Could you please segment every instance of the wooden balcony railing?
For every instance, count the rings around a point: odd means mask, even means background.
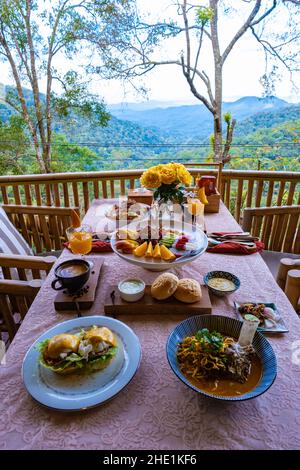
[[[139,178],[144,170],[122,170],[124,171],[73,173],[62,173],[15,176],[0,176],[0,202],[6,204],[44,205],[61,207],[78,206],[83,213],[88,209],[91,202],[94,198],[113,198],[126,194],[128,190],[139,186]],[[243,207],[254,207],[278,205],[300,204],[300,172],[254,171],[223,170],[220,188],[223,201],[239,222]],[[199,172],[203,175],[213,175],[218,176],[218,170],[203,168],[188,168],[195,179]]]

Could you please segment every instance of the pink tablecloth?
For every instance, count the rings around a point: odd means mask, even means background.
[[[140,369],[130,384],[116,397],[107,404],[85,412],[68,414],[43,408],[32,400],[23,387],[21,377],[21,365],[25,353],[33,341],[46,329],[65,319],[74,318],[74,313],[56,313],[53,306],[53,292],[50,286],[51,273],[31,308],[7,355],[7,365],[0,367],[0,449],[212,449],[300,449],[300,367],[292,359],[292,343],[300,339],[300,322],[288,301],[275,282],[259,254],[247,256],[219,255],[207,253],[193,263],[182,268],[183,274],[200,280],[206,271],[218,268],[234,272],[241,280],[241,289],[229,298],[213,300],[214,313],[233,316],[233,301],[255,299],[276,302],[290,330],[288,334],[269,337],[278,359],[278,376],[274,384],[268,392],[253,400],[237,403],[218,402],[205,398],[189,389],[176,378],[170,369],[166,359],[165,346],[168,334],[181,319],[177,316],[164,317],[160,316],[145,317],[142,312],[139,318],[129,316],[120,318],[134,329],[142,344],[143,356]],[[149,282],[155,278],[157,274],[138,269],[122,261],[116,256],[107,254],[97,300],[89,314],[102,314],[103,292],[109,283],[116,283],[125,275],[139,275]],[[206,216],[208,230],[237,230],[238,226],[223,205],[220,213]],[[97,213],[97,205],[93,205],[86,218],[93,222]]]

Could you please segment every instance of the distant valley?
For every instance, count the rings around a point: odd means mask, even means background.
[[[194,142],[202,142],[207,141],[212,132],[212,116],[204,105],[191,105],[167,107],[155,107],[156,103],[154,103],[154,107],[145,108],[145,105],[129,104],[112,105],[108,107],[113,116],[123,120],[133,122],[145,128],[150,128],[159,133],[166,139],[183,143]],[[272,125],[300,118],[300,105],[293,105],[283,100],[274,97],[264,98],[251,97],[245,97],[233,102],[224,102],[223,107],[223,112],[229,111],[237,121],[236,136],[243,135],[256,130],[255,122],[260,121],[263,127],[272,127]],[[250,119],[256,116],[254,120]]]
[[[161,162],[176,160],[184,162],[201,161],[211,156],[212,152],[209,138],[212,133],[212,117],[203,105],[187,105],[171,106],[167,103],[150,101],[145,103],[119,104],[107,106],[112,116],[106,127],[101,127],[75,114],[67,118],[61,119],[54,118],[54,147],[59,169],[70,168],[74,171],[129,168],[142,168]],[[292,104],[275,97],[266,99],[255,97],[244,97],[236,101],[223,103],[223,112],[229,111],[237,121],[231,152],[232,160],[230,164],[231,168],[258,168],[258,161],[264,162],[262,168],[274,168],[283,170],[300,168],[300,104]],[[5,104],[0,104],[0,120],[6,123],[13,112]],[[25,96],[28,101],[32,101],[32,94],[28,91]],[[89,156],[83,158],[82,154]]]

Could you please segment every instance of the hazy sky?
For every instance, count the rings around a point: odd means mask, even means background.
[[[251,95],[261,96],[262,88],[259,82],[259,78],[265,71],[264,55],[261,48],[252,35],[248,32],[233,50],[224,67],[224,99],[228,101],[237,99],[242,96]],[[192,95],[179,67],[174,65],[158,67],[144,77],[144,84],[150,89],[148,97],[152,100],[199,103]],[[240,27],[246,14],[249,10],[249,5],[245,4],[245,8],[241,9],[242,1],[231,0],[225,3],[234,5],[238,3],[238,8],[234,15],[235,20],[221,17],[219,31],[222,51],[224,49],[234,34]],[[153,19],[171,18],[178,19],[177,15],[171,0],[137,0],[140,11],[144,12],[148,11]],[[118,82],[105,84],[102,89],[106,100],[110,103],[124,101],[141,101],[129,87],[124,99],[124,90]],[[165,41],[161,49],[154,54],[154,58],[178,58],[180,51],[184,46],[183,37],[177,40]],[[289,101],[300,101],[299,93],[293,89],[287,73],[283,73],[282,80],[276,87],[276,95]],[[282,11],[273,22],[268,25],[270,31],[280,31],[284,24],[284,14]],[[210,50],[204,49],[202,59],[203,69],[210,71],[209,61]],[[204,5],[209,2],[193,0],[193,5]],[[298,76],[294,75],[294,81],[300,87],[300,76],[298,72]],[[262,3],[269,3],[268,0]]]
[[[231,101],[243,96],[250,95],[262,96],[262,88],[259,82],[259,77],[263,74],[265,69],[264,54],[252,35],[248,32],[233,50],[224,67],[224,100]],[[174,65],[156,67],[158,68],[143,77],[143,83],[149,90],[147,99],[179,103],[199,103],[192,95],[179,67]],[[92,86],[93,92],[104,98],[106,103],[115,103],[125,101],[145,101],[144,97],[139,96],[130,86],[125,86],[118,81],[105,82],[97,80]],[[157,19],[177,19],[176,10],[172,4],[172,0],[136,0],[141,12],[150,14],[149,19],[153,22]],[[235,32],[242,23],[243,18],[249,10],[249,5],[245,2],[241,9],[242,2],[230,0],[232,5],[240,5],[234,16],[234,20],[224,16],[220,20],[219,33],[221,41],[221,51],[225,48]],[[152,56],[156,59],[177,59],[184,44],[183,37],[164,42],[161,48]],[[281,82],[277,84],[276,95],[289,101],[300,102],[299,92],[293,89],[287,73],[283,73]],[[268,26],[270,31],[277,31],[284,27],[284,15],[282,11]],[[211,70],[210,63],[210,50],[205,47],[201,59],[201,65],[209,74]],[[1,65],[1,74],[0,81],[6,83],[13,82],[9,77],[8,67]],[[299,74],[294,76],[294,81],[300,89],[300,78]],[[205,4],[206,2],[194,0],[193,4]],[[65,63],[62,59],[61,66]]]

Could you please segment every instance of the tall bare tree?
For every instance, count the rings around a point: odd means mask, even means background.
[[[51,153],[53,118],[55,114],[66,117],[73,110],[90,118],[95,118],[98,124],[105,125],[109,117],[102,102],[91,95],[88,90],[88,79],[83,80],[77,68],[67,68],[71,61],[76,62],[77,53],[92,40],[89,34],[97,32],[98,42],[104,51],[114,39],[123,34],[125,18],[132,13],[128,9],[132,0],[25,0],[0,0],[0,58],[9,64],[16,88],[8,87],[3,100],[24,118],[32,140],[40,172],[51,172]],[[61,92],[59,96],[53,92],[53,81],[60,83]],[[41,96],[41,86],[46,94]],[[63,62],[63,56],[71,60]],[[30,88],[30,95],[25,87]],[[110,34],[113,28],[114,35]]]
[[[215,160],[225,162],[229,161],[229,152],[234,130],[235,121],[228,112],[224,117],[227,128],[224,141],[222,121],[223,75],[224,67],[232,51],[246,33],[251,33],[263,49],[266,55],[279,62],[291,72],[298,67],[296,57],[299,49],[294,50],[293,43],[299,40],[300,35],[295,14],[297,7],[291,3],[299,4],[292,0],[236,0],[232,1],[218,0],[196,1],[191,3],[187,0],[177,0],[172,3],[177,8],[178,22],[164,21],[154,24],[146,23],[141,17],[135,25],[135,41],[123,42],[118,45],[119,59],[114,61],[109,68],[98,67],[97,71],[106,78],[122,77],[126,79],[143,75],[159,66],[173,65],[179,67],[193,95],[207,107],[213,117],[214,127],[213,143]],[[221,49],[224,40],[220,26],[221,20],[221,13],[226,14],[233,6],[237,14],[238,8],[246,8],[244,19],[239,28],[233,32],[231,40]],[[265,24],[282,8],[286,8],[290,15],[290,29],[282,34],[272,34],[271,38],[265,36]],[[156,47],[163,41],[178,36],[182,36],[182,50],[178,57],[174,57],[164,60],[157,58]],[[204,70],[203,57],[211,54],[213,64],[212,71]],[[265,73],[263,79],[266,87],[274,75],[274,68],[272,74]],[[123,63],[123,56],[128,57],[130,53],[130,65]],[[290,3],[289,7],[284,5]]]

